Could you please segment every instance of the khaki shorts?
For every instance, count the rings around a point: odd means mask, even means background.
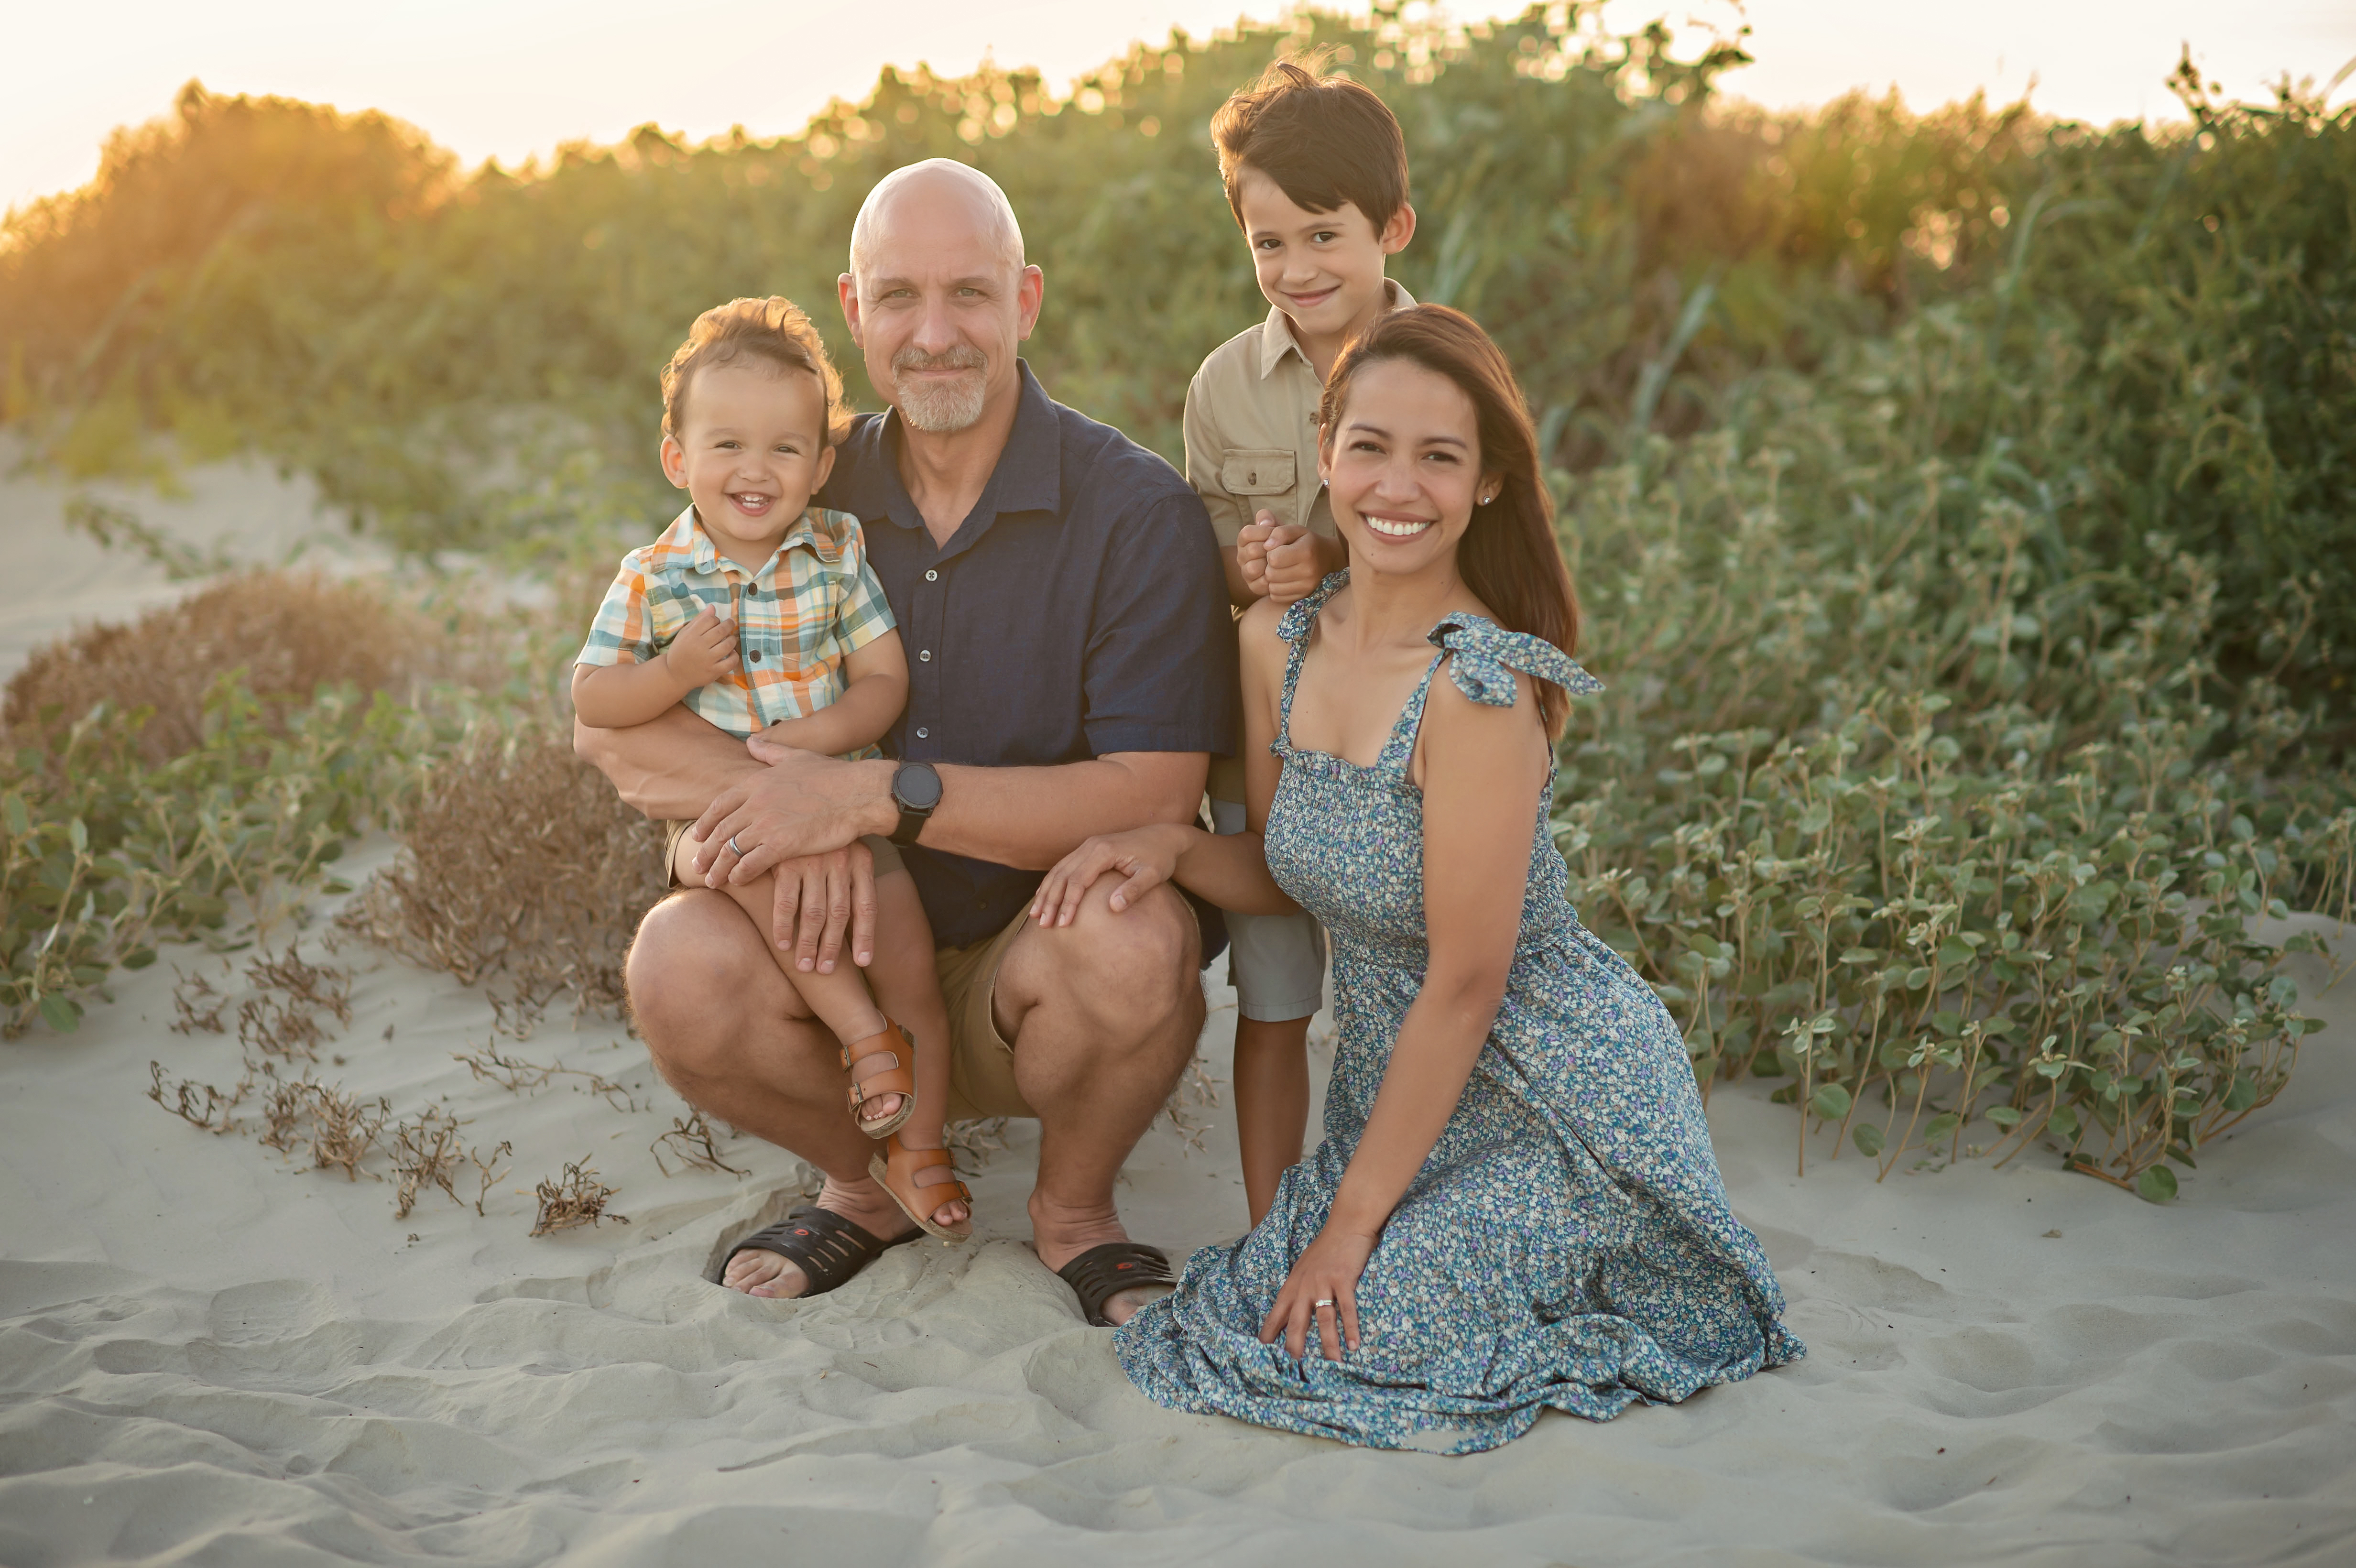
[[[1036,1117],[1037,1113],[1023,1096],[1014,1076],[1014,1046],[1001,1035],[994,1017],[994,988],[1004,956],[1029,923],[1027,908],[997,934],[966,947],[937,950],[936,969],[949,1023],[952,1052],[951,1084],[947,1120],[960,1121],[1000,1116]]]
[[[868,847],[873,859],[874,874],[879,877],[891,872],[905,870],[905,865],[897,847],[880,836],[862,836],[861,841]],[[674,866],[679,842],[694,825],[694,820],[666,820],[663,863],[667,870]],[[669,885],[680,885],[672,875]]]

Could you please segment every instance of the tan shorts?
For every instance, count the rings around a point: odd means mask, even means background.
[[[897,847],[883,837],[870,835],[861,837],[870,850],[873,860],[874,874],[879,877],[890,872],[905,870],[905,865]],[[674,866],[679,841],[694,825],[694,820],[673,820],[665,822],[664,865],[667,870]],[[669,885],[680,885],[674,874]]]
[[[948,1019],[952,1050],[951,1085],[947,1119],[956,1121],[1001,1116],[1037,1117],[1017,1085],[1014,1072],[1014,1046],[1001,1035],[994,1017],[994,988],[1004,956],[1029,922],[1027,909],[994,935],[969,946],[937,950],[936,969]]]

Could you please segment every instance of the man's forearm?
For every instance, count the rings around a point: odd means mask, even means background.
[[[743,742],[683,708],[674,708],[646,723],[622,730],[595,729],[575,721],[575,752],[605,773],[626,803],[655,819],[692,819],[700,816],[720,792],[765,771],[746,752]]]
[[[940,766],[942,803],[926,822],[916,841],[926,848],[1025,869],[1046,869],[1091,836],[1119,832],[1153,823],[1184,823],[1194,819],[1208,766],[1203,753],[1118,753],[1087,762],[1044,767]],[[889,795],[890,763],[858,763],[862,775],[861,831],[889,834],[899,814]]]

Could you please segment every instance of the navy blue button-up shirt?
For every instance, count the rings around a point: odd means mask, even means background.
[[[820,503],[862,518],[870,562],[898,621],[911,674],[909,704],[884,746],[901,759],[973,765],[1046,766],[1124,752],[1232,752],[1237,730],[1236,644],[1215,540],[1202,502],[1176,470],[1117,431],[1053,401],[1023,363],[1018,410],[1007,443],[979,501],[945,544],[936,547],[896,469],[897,414],[861,415],[841,450]],[[903,851],[940,946],[967,946],[1003,929],[1033,894],[1041,874],[916,847]]]

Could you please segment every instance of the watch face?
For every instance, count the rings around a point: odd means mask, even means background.
[[[928,764],[906,764],[895,771],[892,787],[895,800],[904,809],[927,813],[937,807],[941,798],[942,787],[937,772]]]

